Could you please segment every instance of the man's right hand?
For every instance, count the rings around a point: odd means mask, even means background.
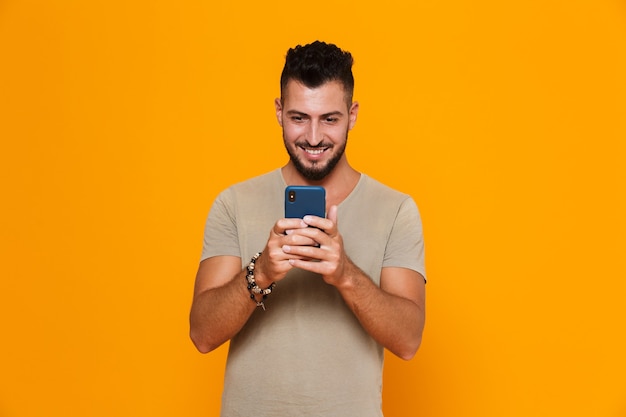
[[[293,267],[289,261],[292,259],[300,259],[299,256],[287,253],[283,251],[283,246],[310,246],[318,243],[308,237],[293,233],[291,231],[308,227],[308,226],[302,219],[294,218],[284,218],[277,221],[270,232],[268,240],[265,248],[255,264],[255,279],[257,283],[261,288],[265,288],[273,282],[278,282],[283,279],[286,275]]]

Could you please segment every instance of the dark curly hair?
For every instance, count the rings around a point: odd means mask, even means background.
[[[282,72],[280,81],[281,85],[281,102],[283,99],[283,95],[289,80],[295,80],[310,88],[316,88],[329,81],[340,81],[344,88],[348,105],[352,102],[354,87],[354,78],[352,72],[353,59],[350,53],[342,50],[335,45],[319,41],[315,42],[303,46],[299,45],[288,50],[285,65]]]

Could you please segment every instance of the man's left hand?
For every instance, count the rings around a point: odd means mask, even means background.
[[[306,216],[302,219],[311,227],[291,230],[287,233],[299,234],[313,239],[320,246],[302,246],[286,245],[281,249],[291,255],[298,255],[299,259],[292,259],[288,261],[295,267],[322,275],[325,282],[336,287],[341,285],[347,268],[354,266],[345,253],[343,245],[343,239],[337,228],[337,205],[329,207],[328,217]]]

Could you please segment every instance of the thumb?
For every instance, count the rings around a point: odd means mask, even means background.
[[[328,219],[332,221],[336,226],[337,224],[337,220],[338,206],[336,205],[332,205],[329,209],[327,216]]]

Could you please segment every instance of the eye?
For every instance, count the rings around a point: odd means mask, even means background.
[[[338,120],[338,118],[336,117],[328,117],[324,120],[328,123],[336,123]]]

